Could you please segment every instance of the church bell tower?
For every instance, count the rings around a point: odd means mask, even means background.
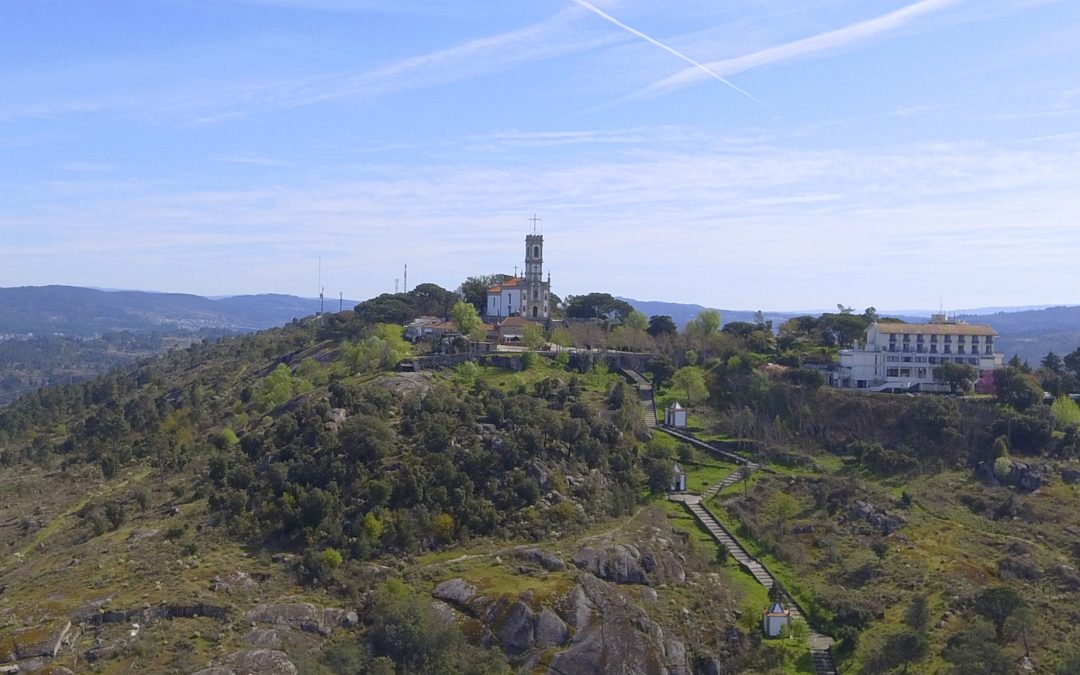
[[[525,296],[522,300],[522,308],[524,317],[530,320],[545,321],[549,318],[548,300],[549,284],[544,282],[542,273],[543,259],[543,235],[536,232],[536,223],[540,220],[533,216],[533,233],[526,236],[525,277]]]

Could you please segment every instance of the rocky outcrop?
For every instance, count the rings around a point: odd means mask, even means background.
[[[865,521],[884,535],[891,534],[907,523],[902,516],[891,514],[879,509],[874,503],[864,500],[857,500],[851,510],[851,515],[856,518]]]
[[[1034,491],[1042,487],[1044,480],[1042,474],[1038,468],[1021,462],[1013,462],[1011,466],[1008,474],[1004,480],[1006,484],[1012,485],[1029,492]]]
[[[566,643],[570,635],[568,626],[554,611],[544,606],[536,619],[534,630],[534,645],[541,648],[560,646]]]
[[[72,615],[74,619],[96,626],[114,623],[147,623],[160,619],[186,618],[199,617],[224,618],[227,614],[227,609],[222,606],[196,602],[197,603],[168,603],[155,607],[140,609],[118,610],[106,610],[98,608],[96,612],[88,612],[85,607],[78,610]]]
[[[71,628],[71,623],[65,619],[29,628],[19,629],[0,637],[0,663],[9,663],[40,657],[55,658],[61,644]]]
[[[535,548],[529,548],[516,551],[517,557],[528,562],[538,565],[548,571],[560,571],[564,570],[566,566],[562,559],[553,553],[543,550]]]
[[[213,663],[208,668],[198,671],[193,675],[296,675],[298,670],[285,653],[277,650],[265,649],[255,649],[235,652]]]
[[[259,604],[247,613],[246,618],[252,622],[280,626],[284,626],[305,632],[318,634],[328,638],[337,627],[351,628],[358,624],[359,619],[356,612],[330,608],[321,610],[311,603],[281,603],[277,604]]]
[[[256,583],[252,577],[243,571],[237,570],[225,575],[215,575],[211,581],[211,590],[228,594],[233,594],[247,592],[252,590],[256,587]]]
[[[476,587],[461,579],[455,578],[441,583],[433,590],[432,595],[436,598],[461,606],[467,606],[470,601],[477,595],[477,591]]]
[[[578,567],[600,578],[622,584],[650,584],[647,576],[638,559],[639,555],[637,550],[627,545],[618,544],[602,548],[582,547],[573,555],[572,562]]]
[[[580,673],[643,675],[688,675],[691,671],[685,647],[680,641],[665,637],[662,629],[644,610],[630,602],[620,593],[595,577],[584,574],[568,598],[569,614],[572,618],[574,634],[569,646],[552,657],[547,672],[553,675]]]

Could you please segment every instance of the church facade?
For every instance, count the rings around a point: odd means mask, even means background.
[[[533,233],[526,236],[526,250],[524,276],[514,276],[500,284],[490,287],[487,292],[487,316],[501,318],[515,316],[520,316],[532,321],[547,321],[550,317],[550,273],[547,280],[543,280],[543,235]]]

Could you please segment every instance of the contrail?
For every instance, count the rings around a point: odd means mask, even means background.
[[[759,104],[772,110],[772,108],[745,90],[739,87],[703,64],[683,54],[671,47],[623,23],[585,0],[571,0],[576,4],[590,11],[611,23],[632,34],[662,49],[706,73],[710,76]]]

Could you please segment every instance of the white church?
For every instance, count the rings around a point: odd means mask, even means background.
[[[516,275],[497,285],[490,287],[487,291],[487,316],[493,318],[502,318],[520,316],[531,321],[546,322],[550,317],[550,272],[547,280],[543,280],[543,236],[535,233],[526,236],[526,250],[524,276]]]

